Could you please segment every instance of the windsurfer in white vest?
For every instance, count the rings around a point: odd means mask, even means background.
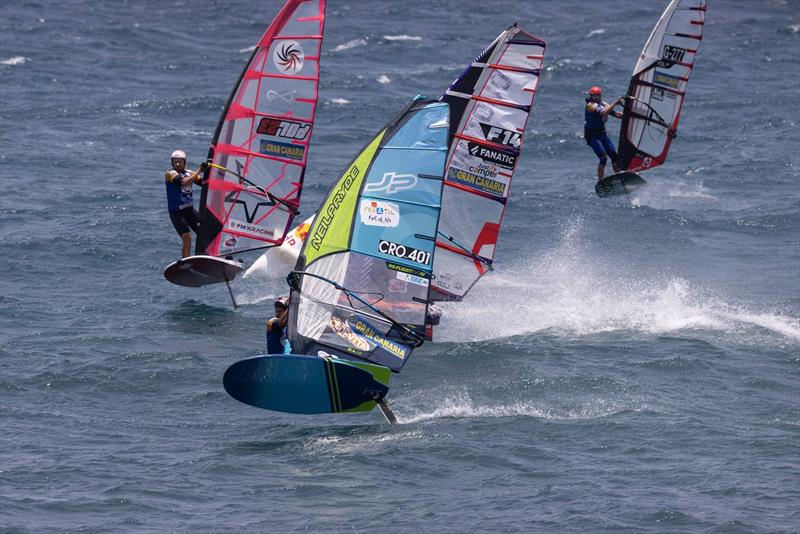
[[[200,184],[202,180],[202,175],[206,169],[207,163],[203,161],[197,171],[187,171],[186,166],[186,153],[182,150],[175,150],[171,155],[172,168],[165,172],[166,190],[169,214],[174,227],[182,241],[182,258],[189,256],[191,248],[191,231],[197,232],[199,225],[199,216],[193,205],[193,184]]]
[[[597,171],[598,181],[603,179],[608,156],[610,157],[614,171],[618,172],[617,161],[617,153],[613,143],[606,133],[605,124],[609,115],[622,119],[623,113],[613,110],[616,106],[624,103],[625,97],[621,97],[611,104],[602,101],[602,91],[599,86],[590,87],[586,98],[584,136],[586,142],[596,154],[599,160]]]

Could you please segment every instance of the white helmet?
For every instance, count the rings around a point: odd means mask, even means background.
[[[182,159],[185,161],[187,158],[186,153],[182,150],[178,149],[174,151],[173,151],[171,155],[171,159]]]

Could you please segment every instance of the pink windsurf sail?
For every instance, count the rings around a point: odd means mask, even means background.
[[[200,204],[200,227],[196,244],[196,254],[223,256],[280,245],[297,215],[318,98],[319,66],[323,33],[326,0],[288,0],[258,42],[252,55],[233,90],[216,129],[209,151],[210,166],[206,173]]]

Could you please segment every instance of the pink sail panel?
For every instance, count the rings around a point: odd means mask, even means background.
[[[280,245],[289,229],[299,204],[318,97],[319,65],[324,25],[325,0],[288,0],[259,41],[230,98],[216,131],[209,153],[211,164],[201,202],[201,230],[198,234],[197,251],[201,254],[225,256],[250,250]]]

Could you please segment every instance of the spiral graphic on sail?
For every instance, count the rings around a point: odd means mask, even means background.
[[[273,60],[275,65],[281,73],[293,74],[297,73],[303,68],[304,60],[304,53],[300,44],[295,41],[288,41],[283,43],[275,49]]]

